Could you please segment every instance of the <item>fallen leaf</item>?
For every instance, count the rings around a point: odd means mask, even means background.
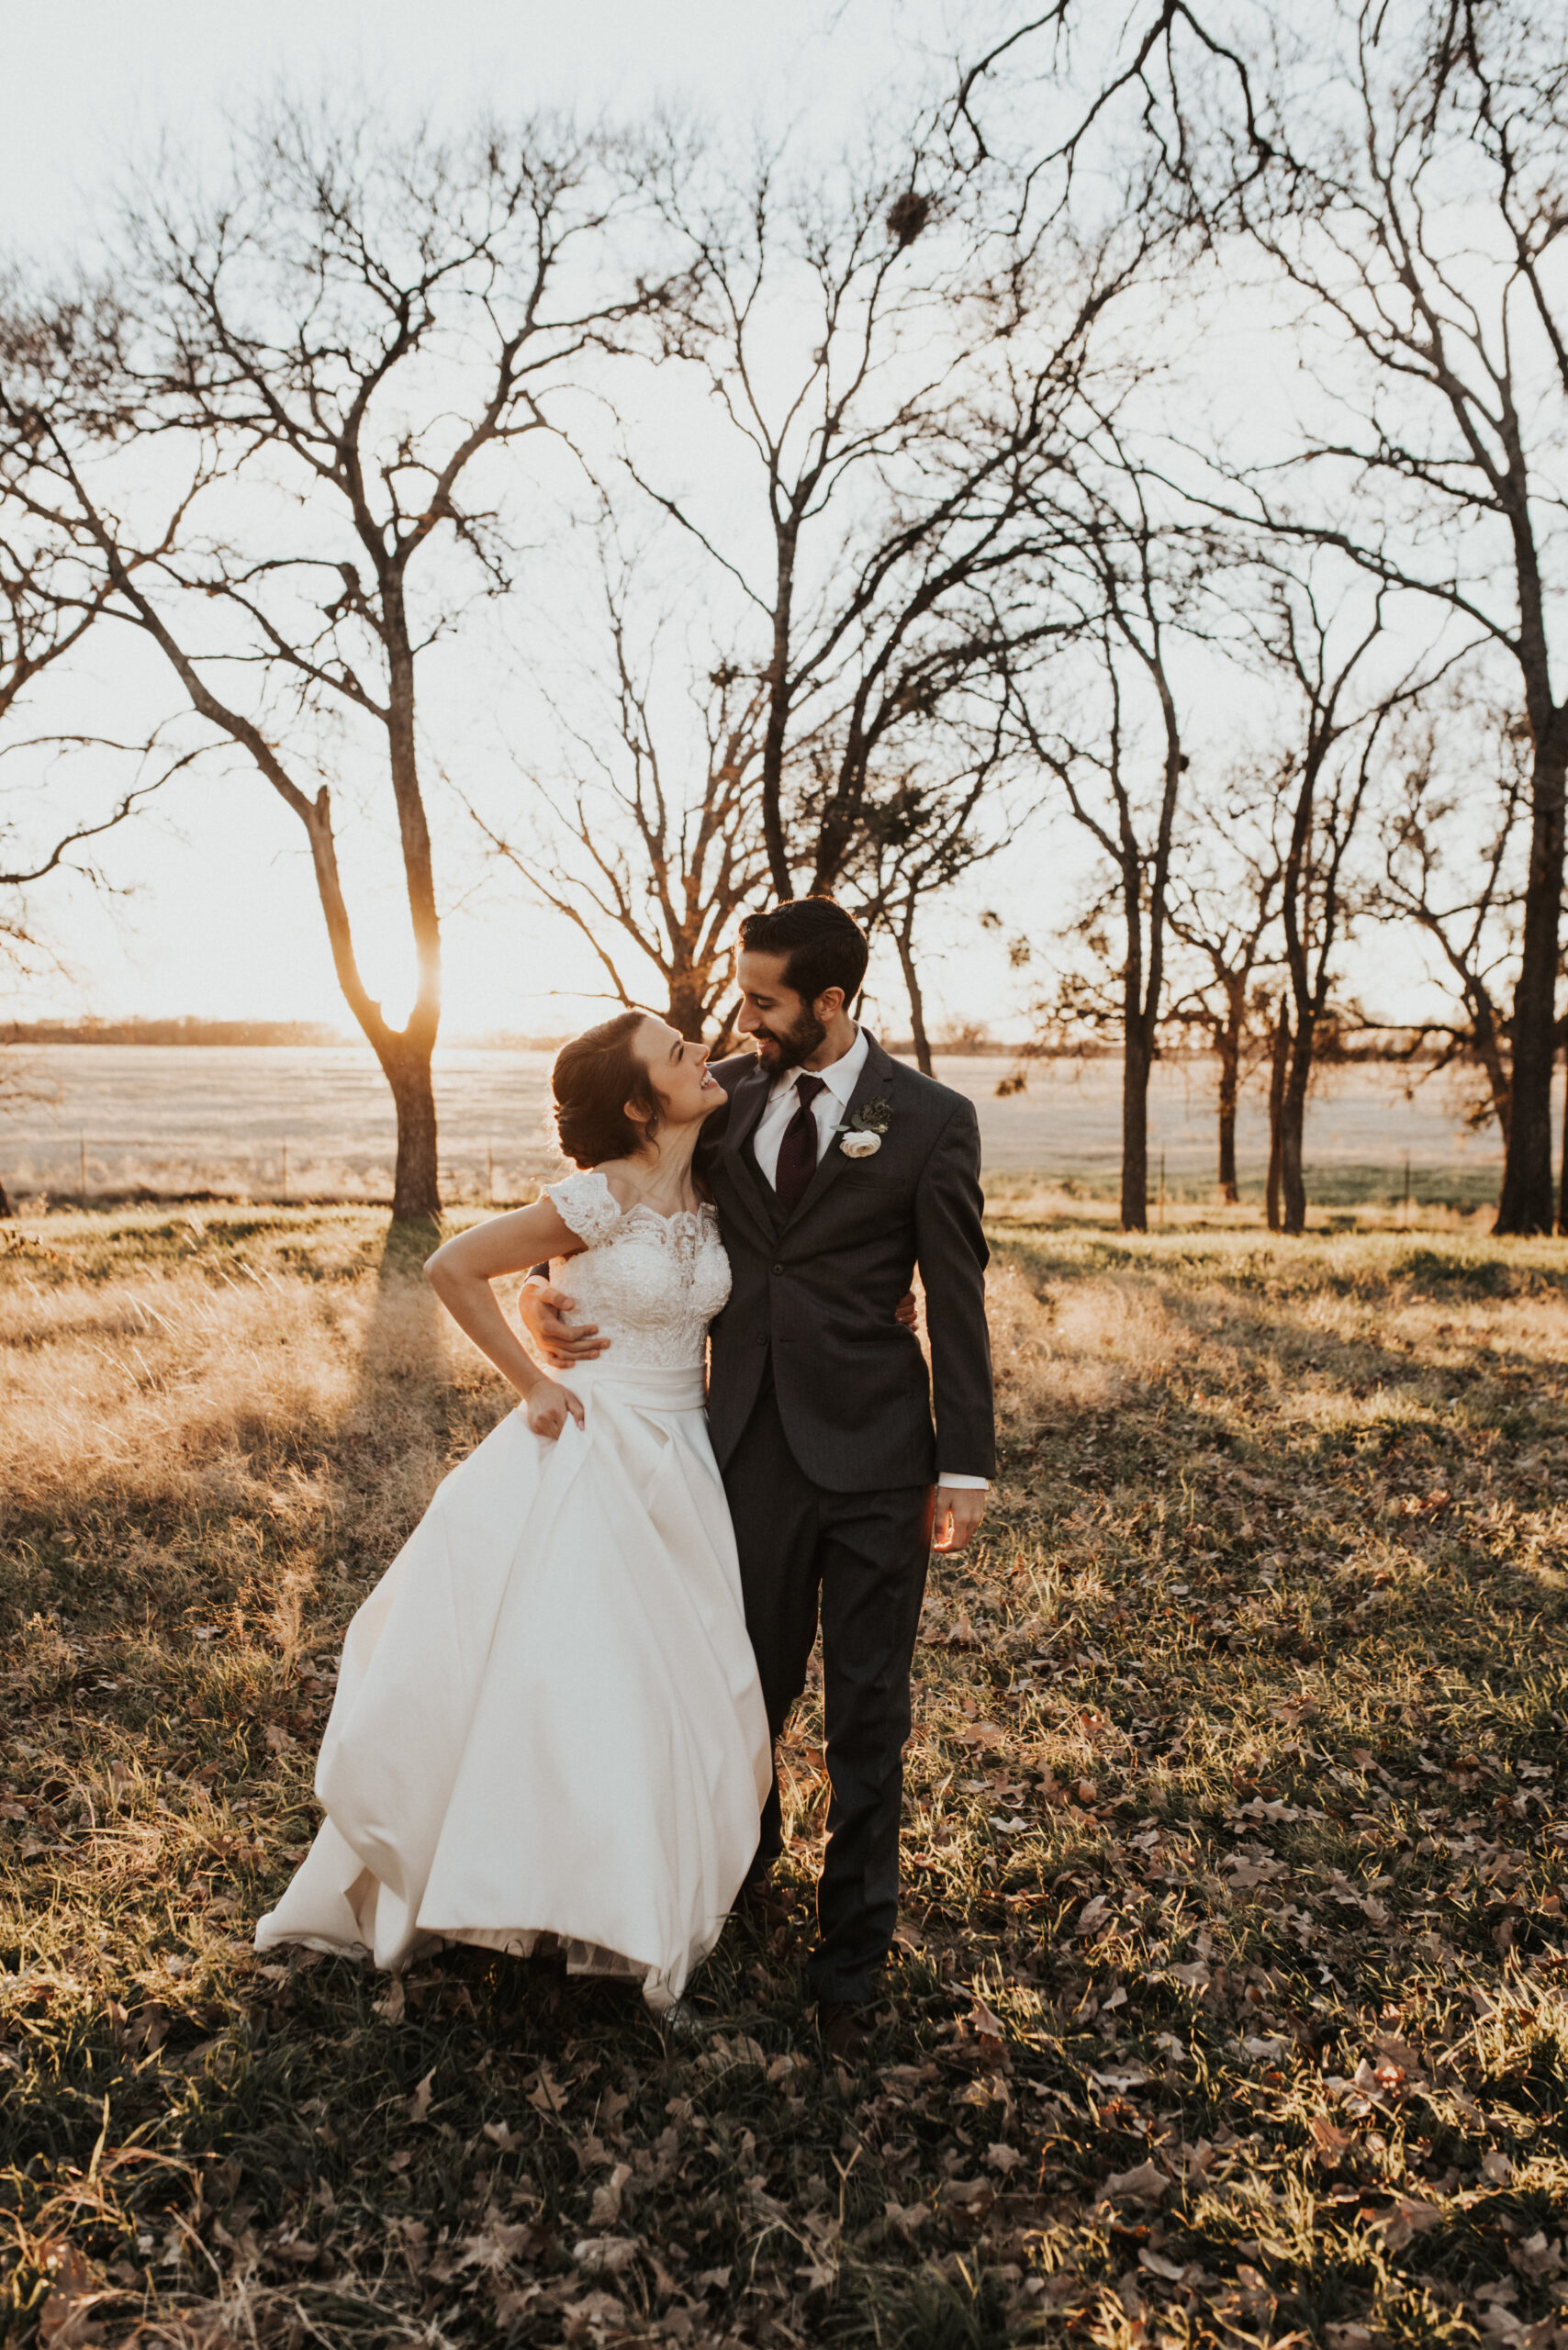
[[[1440,2224],[1443,2215],[1439,2207],[1422,2199],[1400,2197],[1391,2211],[1382,2216],[1376,2222],[1387,2249],[1401,2250],[1415,2235],[1426,2232]]]
[[[596,2289],[563,2311],[562,2341],[571,2350],[588,2337],[592,2328],[616,2326],[623,2322],[626,2315],[625,2305],[608,2290]]]
[[[1108,2177],[1101,2192],[1109,2199],[1127,2198],[1148,2202],[1157,2202],[1168,2189],[1169,2180],[1151,2159],[1126,2173]]]
[[[40,2264],[51,2285],[39,2315],[39,2340],[50,2350],[73,2350],[103,2340],[100,2331],[91,2323],[91,2311],[105,2295],[104,2279],[75,2247],[61,2238],[45,2244]]]
[[[554,2079],[548,2065],[541,2064],[535,2084],[527,2093],[527,2100],[536,2110],[557,2114],[563,2111],[567,2100],[567,2088]]]
[[[620,2275],[635,2262],[639,2247],[635,2239],[611,2235],[599,2235],[578,2241],[573,2247],[572,2257],[577,2266]]]
[[[601,2229],[612,2227],[621,2215],[623,2190],[633,2176],[632,2166],[624,2162],[615,2165],[610,2180],[599,2185],[594,2192],[589,2217],[591,2226]]]
[[[409,2102],[408,2120],[412,2124],[421,2124],[427,2119],[431,2107],[435,2069],[432,2067],[417,2087]]]

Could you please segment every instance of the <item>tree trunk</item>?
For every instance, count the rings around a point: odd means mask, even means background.
[[[1126,1231],[1148,1231],[1148,1093],[1152,1058],[1140,1027],[1129,1022],[1125,1037],[1122,1117],[1121,1227]]]
[[[1562,1119],[1562,1135],[1557,1230],[1560,1235],[1568,1235],[1568,1035],[1564,1036],[1565,1083]]]
[[[1282,1171],[1282,1136],[1286,1082],[1291,1042],[1291,1024],[1287,999],[1281,997],[1272,1047],[1269,1102],[1270,1151],[1266,1192],[1267,1228],[1275,1232],[1282,1230],[1281,1200]]]
[[[1506,1235],[1550,1233],[1554,1225],[1551,1113],[1551,1091],[1555,1063],[1555,1007],[1564,849],[1564,761],[1561,755],[1549,758],[1538,744],[1533,779],[1531,848],[1526,892],[1521,968],[1513,1006],[1511,1107],[1504,1174],[1495,1232]]]
[[[933,1076],[932,1056],[924,1017],[923,996],[913,948],[913,901],[896,934],[898,951],[910,1006],[913,1039],[918,1068],[927,1077]]]
[[[1238,1203],[1236,1145],[1239,1072],[1241,1015],[1233,991],[1225,1023],[1215,1030],[1215,1042],[1220,1063],[1217,1096],[1218,1136],[1218,1181],[1223,1203],[1226,1205]]]
[[[378,1056],[394,1098],[397,1119],[397,1154],[392,1210],[393,1223],[438,1223],[441,1213],[439,1184],[437,1122],[432,1086],[431,1049],[400,1037],[380,1048]]]
[[[3,1180],[0,1180],[0,1219],[9,1219],[15,1216],[16,1211],[5,1186]]]
[[[1280,1183],[1282,1199],[1282,1227],[1287,1236],[1300,1236],[1305,1229],[1306,1212],[1304,1159],[1305,1111],[1313,1063],[1316,1027],[1309,1014],[1300,1013],[1282,1092],[1280,1147]]]

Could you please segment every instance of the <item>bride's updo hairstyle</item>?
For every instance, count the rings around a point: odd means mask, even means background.
[[[635,1009],[622,1013],[577,1035],[560,1050],[554,1064],[552,1080],[555,1122],[562,1153],[582,1169],[633,1155],[658,1131],[658,1105],[647,1068],[634,1054],[633,1038],[648,1013]],[[647,1113],[641,1122],[627,1116],[628,1102]]]

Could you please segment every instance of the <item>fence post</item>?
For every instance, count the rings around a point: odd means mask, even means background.
[[[84,1136],[79,1136],[79,1193],[84,1205],[87,1197],[84,1146]]]

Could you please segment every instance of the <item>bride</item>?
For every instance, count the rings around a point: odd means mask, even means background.
[[[278,1907],[260,1920],[255,1942],[367,1952],[393,1970],[448,1940],[526,1956],[544,1934],[558,1939],[572,1972],[633,1977],[655,2010],[668,2009],[715,1941],[754,1856],[771,1772],[768,1726],[744,1618],[735,1545],[703,1413],[706,1326],[729,1294],[729,1269],[712,1207],[699,1196],[691,1162],[704,1120],[726,1100],[700,1046],[652,1014],[629,1011],[588,1031],[561,1050],[552,1079],[561,1147],[578,1168],[528,1209],[491,1218],[442,1246],[426,1270],[453,1317],[519,1392],[521,1404],[440,1487],[424,1518],[352,1622],[314,1784],[327,1818]],[[507,1323],[490,1283],[548,1258],[573,1260],[571,1292],[614,1348],[562,1383],[538,1368]]]

